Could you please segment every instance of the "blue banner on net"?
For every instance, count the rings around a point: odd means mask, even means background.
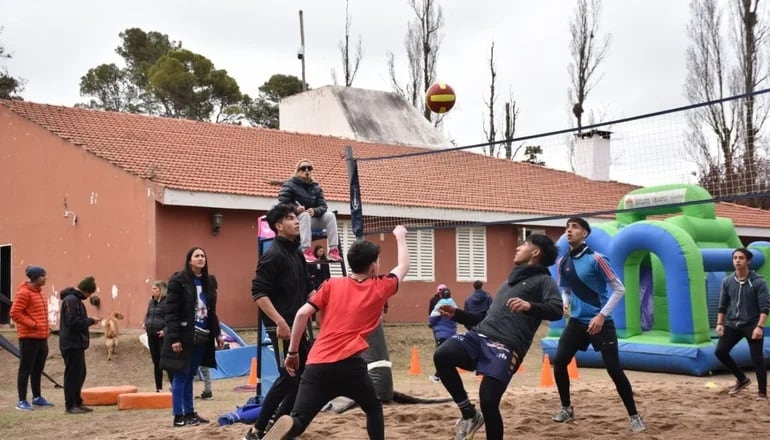
[[[352,159],[348,159],[348,167],[350,187],[350,204],[351,222],[354,235],[358,239],[362,238],[364,233],[364,225],[359,180],[357,165],[357,160],[350,158]]]

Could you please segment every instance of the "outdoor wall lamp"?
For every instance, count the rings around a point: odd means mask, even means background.
[[[223,216],[220,212],[214,212],[211,219],[212,223],[212,234],[213,236],[217,236],[221,229],[222,228]]]

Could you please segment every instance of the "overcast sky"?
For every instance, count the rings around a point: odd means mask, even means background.
[[[70,106],[87,100],[79,96],[79,79],[91,68],[103,63],[123,63],[114,50],[120,44],[118,33],[130,27],[165,33],[191,50],[210,58],[217,68],[225,69],[237,80],[243,92],[256,96],[259,88],[274,72],[301,76],[301,66],[296,55],[300,44],[298,10],[304,10],[307,80],[313,89],[332,83],[331,68],[342,74],[338,43],[344,35],[344,0],[297,0],[265,1],[243,0],[180,0],[115,2],[99,0],[0,0],[0,41],[15,57],[6,64],[11,74],[28,80],[23,97],[30,101]],[[484,101],[489,85],[488,53],[491,41],[496,45],[499,91],[511,89],[520,108],[517,136],[565,128],[569,125],[567,100],[569,49],[568,25],[575,1],[486,0],[482,1],[441,0],[445,19],[444,35],[438,62],[438,78],[454,87],[458,102],[445,120],[445,133],[459,145],[483,142]],[[585,105],[609,120],[687,104],[682,92],[685,73],[684,55],[687,45],[688,0],[626,0],[604,2],[600,29],[612,39],[605,63],[600,68],[601,79]],[[412,12],[405,0],[374,1],[351,0],[352,37],[362,36],[364,57],[353,86],[390,91],[385,53],[393,51],[404,81],[406,77],[403,41]]]

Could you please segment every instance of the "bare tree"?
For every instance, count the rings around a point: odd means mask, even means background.
[[[505,152],[505,158],[509,160],[513,159],[514,155],[512,147],[516,129],[516,124],[519,114],[519,109],[516,102],[513,98],[512,93],[509,92],[509,98],[504,105],[504,109],[503,124],[504,128],[503,137],[504,141],[503,145]]]
[[[766,44],[768,29],[766,23],[760,20],[759,6],[760,0],[741,0],[732,3],[733,7],[733,15],[735,22],[735,43],[737,55],[737,83],[740,93],[746,94],[751,93],[759,89],[759,85],[764,82],[767,77],[764,64],[765,56],[760,50]],[[757,98],[750,96],[743,100],[743,105],[739,107],[739,114],[740,134],[743,146],[743,157],[741,182],[746,191],[754,191],[757,184],[757,163],[756,146],[762,126],[767,116],[766,109],[758,111],[757,104]]]
[[[488,128],[484,127],[484,132],[488,142],[489,142],[486,153],[490,156],[495,156],[497,146],[495,143],[497,135],[495,125],[496,78],[497,76],[494,55],[494,42],[492,42],[490,48],[489,66],[490,72],[490,83],[488,100],[483,101],[488,111]]]
[[[685,85],[685,94],[690,102],[697,103],[723,98],[731,94],[727,81],[728,71],[722,34],[722,14],[715,0],[693,0],[690,5],[691,19],[687,29],[691,44],[686,53],[687,77]],[[733,102],[700,108],[689,113],[688,118],[689,131],[688,140],[688,154],[696,161],[701,177],[701,183],[716,196],[721,195],[720,191],[725,190],[724,181],[733,181],[735,168],[733,161],[739,146],[736,134],[736,109]],[[707,137],[703,130],[704,126],[714,137]],[[718,152],[714,154],[713,141],[718,145]]]
[[[765,16],[759,10],[759,0],[741,0],[731,3],[729,29],[733,51],[724,41],[723,10],[717,0],[693,0],[690,5],[692,17],[687,29],[691,42],[687,52],[687,74],[685,93],[690,102],[696,103],[723,98],[735,94],[749,94],[760,89],[767,80],[765,54],[761,49],[767,44],[768,26],[759,18]],[[699,183],[716,196],[761,190],[768,176],[761,175],[767,167],[756,151],[768,110],[765,98],[751,96],[737,101],[731,101],[694,110],[689,115],[688,154],[698,167]]]
[[[444,24],[443,16],[441,7],[436,0],[409,0],[410,5],[415,14],[415,18],[409,22],[405,39],[405,46],[407,54],[409,79],[404,87],[397,79],[393,53],[388,52],[388,69],[393,90],[405,97],[416,107],[423,110],[423,116],[437,126],[443,117],[434,115],[424,104],[423,97],[425,92],[435,80],[436,72],[436,65],[442,36],[440,32]]]
[[[582,128],[582,120],[585,102],[598,80],[595,76],[598,67],[604,59],[609,48],[610,36],[599,37],[599,21],[601,13],[601,0],[578,0],[569,28],[570,32],[570,56],[571,60],[568,66],[571,86],[568,92],[569,99],[578,129]],[[568,154],[570,163],[574,172],[574,143],[571,143]]]
[[[345,26],[345,33],[344,38],[338,45],[342,58],[343,69],[345,82],[345,87],[351,87],[358,70],[363,54],[361,37],[359,36],[357,44],[355,47],[353,57],[351,58],[350,32],[352,21],[351,15],[349,11],[349,0],[346,0],[346,6],[345,11],[346,15]],[[332,68],[332,78],[334,83],[337,84],[336,72]]]

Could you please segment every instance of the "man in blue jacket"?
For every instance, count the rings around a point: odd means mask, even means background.
[[[492,298],[488,292],[482,290],[483,282],[478,280],[473,283],[474,290],[465,302],[464,310],[473,313],[486,313],[492,302]]]
[[[611,313],[620,301],[625,291],[624,286],[612,269],[606,257],[588,247],[585,240],[592,230],[586,220],[580,217],[568,218],[565,232],[570,251],[559,263],[559,273],[560,285],[563,289],[564,314],[569,316],[568,322],[561,334],[553,361],[554,377],[561,400],[561,408],[553,418],[557,423],[571,422],[575,418],[570,399],[570,383],[567,368],[569,363],[578,350],[585,351],[590,343],[594,350],[600,352],[607,371],[613,381],[630,418],[630,428],[633,433],[646,431],[646,425],[637,411],[631,385],[620,365],[616,332]],[[608,296],[608,286],[612,293]]]
[[[758,387],[757,400],[767,400],[767,372],[763,355],[764,327],[770,308],[770,297],[765,279],[748,267],[753,255],[747,248],[737,248],[732,255],[732,260],[735,270],[734,274],[725,277],[722,283],[720,299],[717,317],[716,332],[719,338],[714,354],[730,371],[736,378],[736,383],[729,391],[729,395],[735,395],[751,382],[729,354],[732,348],[743,338],[747,340],[753,365],[755,369]]]

